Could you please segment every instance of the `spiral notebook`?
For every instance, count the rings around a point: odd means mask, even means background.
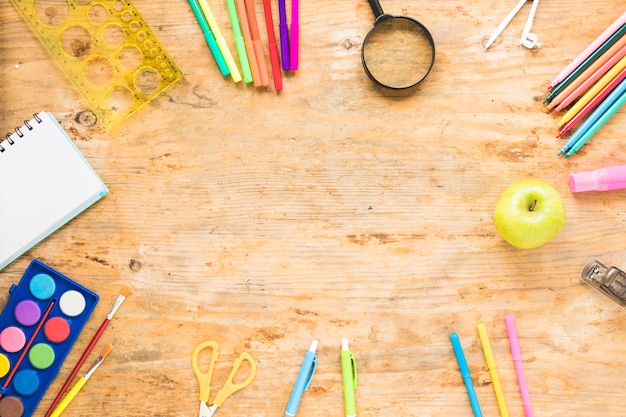
[[[53,116],[47,112],[40,112],[6,137],[0,144],[0,208],[0,270],[104,196],[109,192],[107,188]]]

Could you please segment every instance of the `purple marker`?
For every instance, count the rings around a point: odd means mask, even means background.
[[[598,191],[604,191],[611,190],[626,189],[626,165],[603,168],[585,172],[571,174],[569,179],[570,185],[571,192]]]
[[[280,35],[281,55],[282,70],[290,70],[290,60],[289,37],[289,33],[286,14],[286,0],[278,0],[279,18],[279,31]]]

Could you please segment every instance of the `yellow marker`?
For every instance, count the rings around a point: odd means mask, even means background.
[[[105,348],[89,370],[82,376],[58,405],[54,410],[50,416],[51,417],[59,417],[67,407],[80,391],[87,381],[103,361],[105,357],[109,354],[112,348],[112,344],[108,344]]]
[[[492,383],[500,411],[501,417],[509,417],[508,410],[505,401],[497,369],[494,355],[492,350],[491,345],[485,325],[481,322],[477,327],[487,366],[492,380]]]
[[[206,0],[197,0],[200,6],[209,25],[209,26],[215,37],[216,42],[230,72],[232,78],[235,83],[240,82],[242,78],[240,73],[235,63],[234,59],[226,42],[220,31],[216,21]]]

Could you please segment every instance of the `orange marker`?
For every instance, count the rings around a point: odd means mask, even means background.
[[[256,17],[254,4],[254,0],[245,0],[245,7],[248,17],[251,32],[251,36],[254,48],[260,79],[260,86],[269,86],[269,76],[266,63]]]
[[[248,20],[244,0],[236,0],[239,17],[246,51],[253,78],[254,85],[258,87],[261,85],[261,79],[256,58]]]

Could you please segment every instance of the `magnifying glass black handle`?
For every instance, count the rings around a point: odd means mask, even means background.
[[[378,0],[368,0],[373,12],[374,12],[376,19],[377,19],[384,14],[384,13],[380,4]]]

